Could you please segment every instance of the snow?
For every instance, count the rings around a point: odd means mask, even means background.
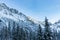
[[[3,17],[14,20],[15,21],[20,21],[14,17],[10,15],[7,15],[3,13],[4,11],[3,9],[0,13],[0,18]]]
[[[15,26],[17,26],[17,24],[22,28],[25,30],[23,31],[27,30],[29,34],[30,31],[34,32],[32,33],[37,33],[38,27],[40,25],[42,29],[43,33],[45,30],[44,31],[45,25],[44,27],[45,23],[44,21],[42,22],[35,19],[31,17],[27,16],[22,13],[18,12],[18,10],[9,8],[8,10],[8,7],[4,4],[0,4],[0,20],[2,20],[2,22],[0,22],[0,30],[3,26],[7,26],[8,28],[9,24],[10,21],[10,24],[11,27],[14,26],[13,23],[14,25],[14,21],[15,22]],[[49,24],[51,28],[52,32],[56,32],[56,30],[58,34],[60,31],[60,21],[56,22],[55,24],[51,24],[49,21]],[[2,8],[2,6],[3,6],[3,7]],[[15,13],[15,11],[16,11],[16,12]],[[34,36],[35,36],[35,35],[34,34]]]
[[[38,27],[39,23],[44,30],[44,22],[39,21],[31,17],[25,15],[23,13],[18,12],[18,10],[15,9],[12,9],[10,8],[8,9],[8,7],[4,3],[3,4],[0,4],[0,18],[8,26],[8,24],[9,23],[7,19],[6,22],[5,22],[5,19],[2,19],[3,18],[9,19],[12,20],[16,22],[19,23],[20,26],[22,26],[22,25],[28,28],[31,28],[31,30],[36,31]],[[57,24],[52,24],[52,25],[50,25],[51,29],[53,30],[54,29],[54,30],[57,30],[58,33],[60,31],[60,27],[57,27],[60,26],[60,23],[58,21]],[[17,11],[16,13],[14,11]],[[13,11],[10,11],[13,10]],[[3,6],[3,7],[2,7]],[[30,30],[30,29],[29,30]]]

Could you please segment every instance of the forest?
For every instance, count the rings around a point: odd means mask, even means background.
[[[12,29],[10,26],[10,21],[8,27],[6,25],[4,28],[4,25],[2,29],[0,29],[0,40],[57,40],[57,35],[55,31],[55,33],[53,32],[52,31],[48,22],[48,20],[49,19],[45,18],[45,27],[44,25],[45,28],[43,32],[42,29],[39,23],[38,29],[36,34],[33,33],[35,32],[29,31],[29,32],[25,29],[20,27],[17,22],[17,24],[14,22],[13,23]],[[14,25],[16,24],[17,26]]]

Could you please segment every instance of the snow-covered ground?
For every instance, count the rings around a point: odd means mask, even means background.
[[[18,12],[18,10],[11,8],[7,7],[4,3],[1,3],[0,6],[0,30],[3,26],[7,26],[7,28],[10,21],[10,26],[13,26],[13,22],[15,22],[19,24],[19,26],[20,26],[25,29],[29,31],[27,32],[32,31],[35,33],[36,33],[39,25],[39,23],[44,31],[44,22],[39,21],[25,15],[21,12]],[[60,31],[60,21],[59,21],[55,23],[50,25],[51,28],[53,32],[56,32],[56,30],[58,34]]]

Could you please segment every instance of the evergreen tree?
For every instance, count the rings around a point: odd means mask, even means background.
[[[26,31],[25,29],[23,33],[24,39],[22,40],[26,40]]]
[[[13,22],[12,34],[12,40],[17,40],[16,37],[16,33],[15,22]]]
[[[11,31],[10,22],[8,24],[8,34],[7,34],[9,39],[13,38],[12,37]]]
[[[45,17],[45,31],[44,36],[45,40],[52,40],[51,37],[52,39],[51,31],[48,21],[47,17],[46,19]]]
[[[0,30],[0,40],[2,40],[2,30]]]
[[[30,31],[30,40],[32,40],[32,31]]]
[[[24,39],[27,40],[28,40],[28,30],[25,29],[24,32]]]
[[[1,40],[4,40],[4,25],[3,28],[1,30]]]
[[[4,39],[7,40],[8,40],[8,36],[7,33],[8,35],[7,25],[4,29]]]
[[[21,40],[21,35],[20,31],[20,27],[17,23],[17,27],[16,32],[17,30],[16,34],[17,36],[16,35],[17,39],[17,40]]]
[[[39,26],[37,36],[37,40],[42,40],[42,29],[39,23]]]
[[[24,32],[23,28],[20,28],[20,36],[21,34],[20,38],[22,39],[19,40],[23,40],[24,38]]]

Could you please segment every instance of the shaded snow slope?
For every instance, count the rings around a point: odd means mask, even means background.
[[[27,16],[20,12],[18,12],[18,10],[11,8],[7,7],[4,3],[1,3],[0,6],[0,20],[3,20],[1,24],[4,25],[2,24],[3,23],[5,24],[6,27],[7,25],[7,28],[10,21],[10,26],[13,26],[13,22],[20,24],[18,25],[28,30],[31,30],[36,31],[37,29],[38,24],[35,23],[27,17]]]
[[[44,30],[44,22],[39,21],[25,15],[21,12],[18,11],[18,10],[11,8],[7,7],[4,3],[0,3],[0,26],[6,26],[7,26],[7,28],[10,21],[10,26],[13,26],[14,21],[16,24],[15,26],[17,26],[17,22],[19,25],[20,26],[27,30],[35,32],[34,31],[36,32],[38,28],[39,25],[39,23]],[[50,26],[53,31],[56,30],[58,33],[60,30],[60,21],[56,22],[55,24],[51,24],[49,21],[49,24]],[[0,27],[1,28],[3,27]]]

